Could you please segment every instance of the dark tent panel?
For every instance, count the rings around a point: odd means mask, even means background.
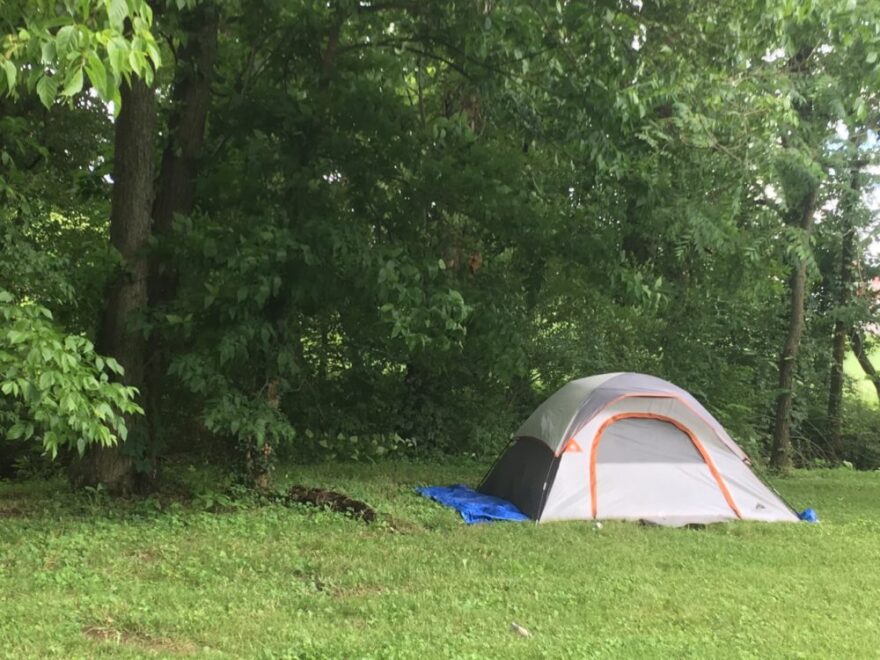
[[[543,501],[545,484],[552,483],[559,461],[545,443],[532,438],[518,438],[508,448],[478,488],[480,492],[505,499],[513,503],[524,513],[535,520],[539,517]]]

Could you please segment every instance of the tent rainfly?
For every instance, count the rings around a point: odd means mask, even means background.
[[[643,520],[670,526],[741,519],[764,521],[798,521],[798,515],[751,471],[749,459],[714,417],[689,393],[662,379],[638,373],[610,373],[572,381],[542,403],[517,431],[512,441],[479,486],[478,491],[509,500],[529,517],[537,521],[584,519]]]

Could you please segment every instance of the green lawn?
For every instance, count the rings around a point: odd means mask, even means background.
[[[190,504],[114,503],[86,495],[71,499],[61,482],[0,485],[0,657],[158,656],[352,658],[517,657],[876,657],[880,644],[880,474],[839,471],[801,472],[775,483],[796,507],[815,506],[824,521],[820,525],[735,523],[701,530],[665,529],[614,522],[597,531],[591,523],[507,524],[467,527],[453,513],[412,493],[416,484],[475,482],[484,466],[390,463],[290,468],[282,481],[335,487],[372,503],[384,520],[371,526],[328,512],[271,505],[210,514]],[[514,620],[533,633],[528,639],[510,631]]]
[[[848,350],[844,363],[844,372],[851,380],[853,394],[864,402],[873,407],[877,407],[878,403],[876,390],[870,380],[865,374],[854,354]],[[880,368],[880,351],[874,351],[869,357],[876,368]]]

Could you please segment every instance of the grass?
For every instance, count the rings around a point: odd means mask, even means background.
[[[866,404],[872,407],[878,407],[878,399],[876,389],[859,364],[857,359],[851,351],[848,351],[844,361],[844,372],[849,378],[851,382],[852,394]],[[872,363],[880,369],[880,350],[876,350],[868,356]]]
[[[741,523],[713,526],[701,531],[609,523],[597,531],[590,522],[465,526],[453,513],[412,493],[414,485],[476,481],[485,466],[474,463],[439,465],[390,462],[376,466],[342,464],[288,469],[283,481],[336,488],[372,503],[384,520],[372,526],[324,511],[268,505],[211,514],[192,505],[153,499],[140,503],[108,502],[100,494],[72,497],[61,482],[0,483],[0,657],[171,657],[175,656],[284,658],[743,657],[876,657],[880,635],[880,509],[880,474],[839,470],[800,472],[775,483],[796,507],[815,506],[823,520],[820,525]],[[533,633],[529,639],[510,631],[515,621]]]

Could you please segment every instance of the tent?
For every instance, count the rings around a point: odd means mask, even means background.
[[[751,462],[714,417],[688,392],[662,379],[638,373],[612,373],[571,381],[542,403],[518,430],[511,442],[478,487],[479,492],[509,500],[530,518],[538,521],[588,519],[644,520],[664,525],[717,522],[738,519],[766,521],[798,521],[798,515],[750,469]]]

